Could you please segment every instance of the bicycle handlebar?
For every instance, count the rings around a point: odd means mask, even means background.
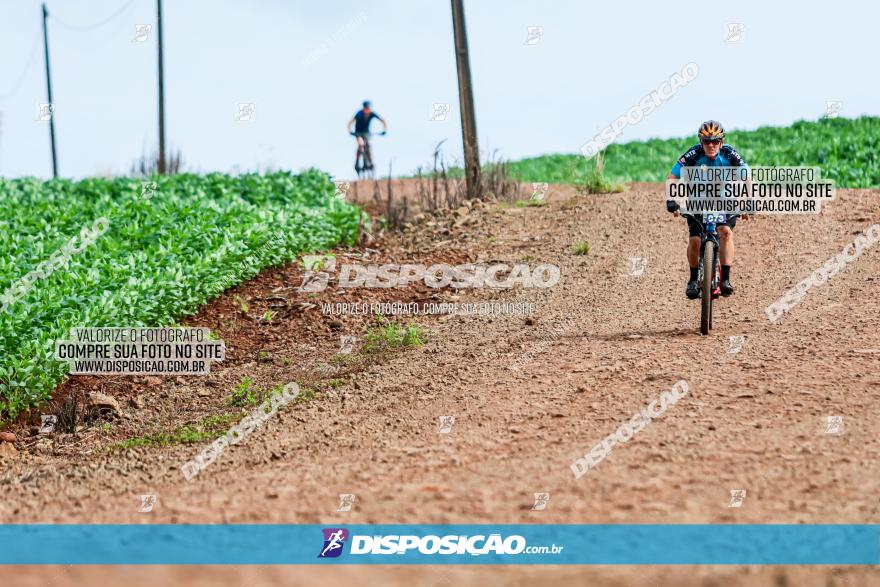
[[[681,216],[685,218],[691,218],[696,222],[704,229],[706,228],[706,224],[699,218],[694,214],[681,212]],[[726,218],[729,219],[735,218],[743,214],[741,213],[732,213],[728,214]]]

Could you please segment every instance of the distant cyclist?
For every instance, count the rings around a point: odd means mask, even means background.
[[[387,131],[387,124],[385,120],[372,110],[370,101],[364,101],[362,104],[362,109],[358,111],[348,123],[348,132],[357,138],[357,146],[355,168],[359,175],[363,170],[368,171],[372,170],[373,166],[371,157],[369,144],[370,126],[372,120],[377,118],[382,124],[382,134],[384,135]]]
[[[668,179],[680,179],[681,167],[692,166],[747,166],[746,162],[733,147],[723,144],[725,131],[720,122],[709,120],[701,124],[698,133],[700,143],[693,146],[679,158],[668,175]],[[736,226],[737,216],[717,223],[717,228],[720,239],[720,270],[721,274],[720,293],[726,297],[735,292],[729,277],[734,258],[734,246],[732,229]],[[689,236],[687,255],[690,273],[686,289],[686,298],[695,299],[700,298],[700,289],[698,281],[698,269],[701,226],[691,218],[686,218],[688,224]],[[678,202],[667,200],[667,210],[676,216],[680,215]]]

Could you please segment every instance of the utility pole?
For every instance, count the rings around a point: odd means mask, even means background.
[[[159,151],[158,174],[166,174],[165,122],[164,74],[163,43],[162,2],[162,0],[157,0],[157,17],[158,39],[158,97]]]
[[[463,0],[451,0],[460,104],[462,134],[464,149],[466,184],[469,198],[480,198],[482,194],[481,176],[473,94],[469,61],[467,34],[464,15]]]
[[[44,52],[47,89],[47,97],[49,105],[49,123],[52,161],[53,179],[58,177],[57,155],[54,122],[55,118],[55,107],[53,97],[50,70],[47,24],[48,13],[45,2],[42,5]],[[45,113],[41,112],[41,116]]]

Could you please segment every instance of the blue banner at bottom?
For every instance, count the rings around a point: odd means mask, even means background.
[[[352,525],[0,525],[0,564],[243,564],[268,565],[331,564],[550,564],[679,565],[683,564],[760,565],[880,565],[880,525],[440,525],[418,524]]]

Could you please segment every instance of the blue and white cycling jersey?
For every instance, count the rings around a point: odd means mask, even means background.
[[[724,144],[719,151],[718,155],[713,159],[706,155],[702,145],[698,143],[679,158],[671,169],[671,175],[680,180],[682,167],[698,167],[703,166],[712,167],[721,166],[742,167],[749,168],[742,156],[732,147]],[[722,212],[717,214],[696,214],[705,221],[720,224],[728,223],[727,215]],[[735,217],[730,221],[735,223]]]

